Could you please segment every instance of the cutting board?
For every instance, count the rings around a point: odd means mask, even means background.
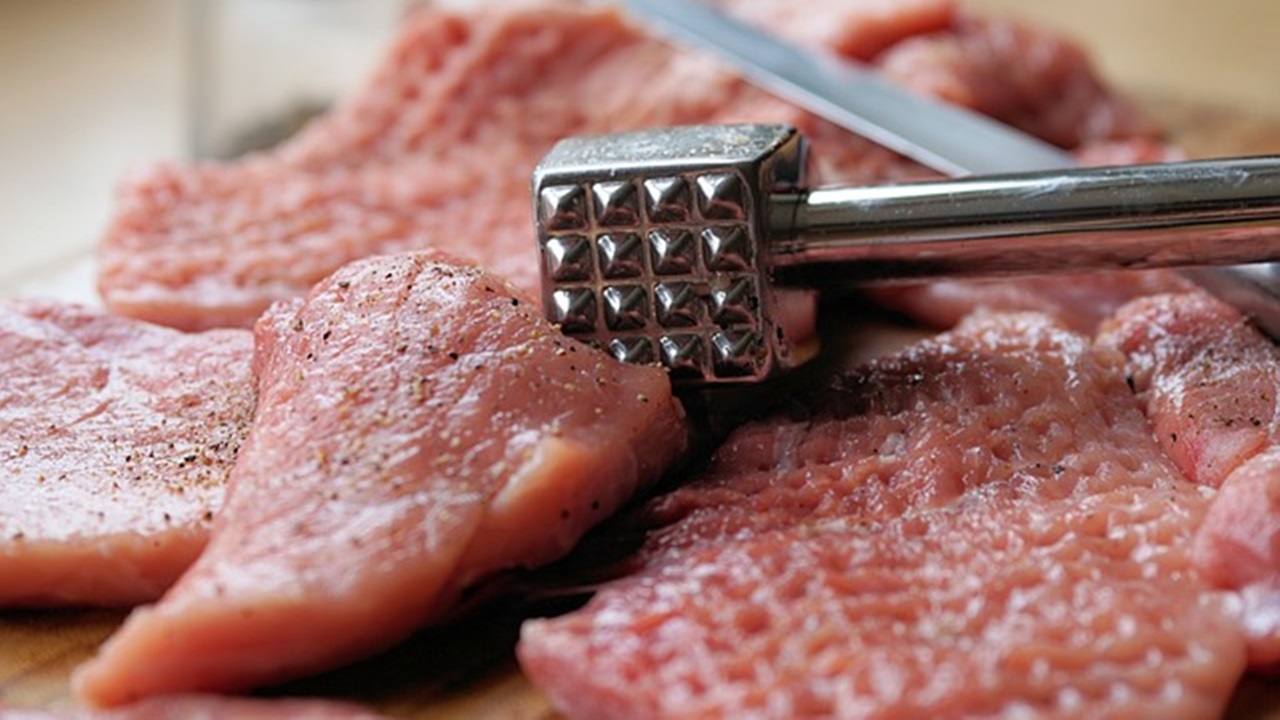
[[[497,720],[545,720],[558,715],[521,674],[514,660],[513,650],[521,618],[528,614],[566,610],[569,600],[530,609],[491,608],[445,629],[425,631],[385,654],[333,673],[266,692],[272,695],[321,695],[365,702],[394,717],[446,720],[466,718],[491,718]],[[0,612],[0,707],[69,709],[77,707],[69,692],[68,677],[123,620],[124,611]],[[1280,118],[1262,117],[1241,109],[1192,104],[1165,97],[1144,96],[1139,99],[1164,126],[1171,128],[1176,141],[1196,156],[1280,153]],[[1229,718],[1280,718],[1280,683],[1250,676],[1242,684],[1228,714]],[[865,339],[880,349],[895,343],[904,333],[888,327],[874,327]]]

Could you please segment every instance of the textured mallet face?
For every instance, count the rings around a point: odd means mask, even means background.
[[[775,302],[768,280],[769,193],[793,190],[803,185],[804,150],[802,138],[791,128],[771,124],[669,128],[564,140],[545,157],[534,175],[534,201],[542,260],[544,306],[549,318],[567,333],[605,348],[622,361],[665,364],[676,381],[733,382],[760,380],[791,365],[790,344],[773,320]]]

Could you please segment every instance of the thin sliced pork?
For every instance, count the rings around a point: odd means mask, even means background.
[[[1085,150],[1092,153],[1104,150],[1113,161],[1135,162],[1134,152],[1162,152],[1158,146],[1145,142],[1159,134],[1159,129],[1127,103],[1115,97],[1091,68],[1090,60],[1079,46],[1039,29],[982,17],[958,8],[948,20],[948,32],[913,34],[887,48],[877,61],[888,76],[923,93],[982,112],[1061,147]],[[1121,145],[1107,147],[1106,140],[1124,141]]]
[[[541,564],[566,552],[582,533],[675,463],[687,447],[684,416],[662,369],[627,365],[560,335],[525,296],[490,274],[421,254],[374,258],[350,264],[317,286],[304,302],[277,307],[258,324],[254,360],[261,394],[256,414],[207,550],[158,605],[137,610],[73,680],[78,696],[95,705],[115,705],[162,693],[242,690],[335,667],[389,646],[424,624],[443,618],[457,607],[463,591],[498,571]]]
[[[1189,548],[1212,492],[1185,481],[1161,451],[1124,379],[1122,359],[1036,314],[979,318],[792,401],[788,412],[737,430],[694,482],[652,502],[630,522],[648,532],[625,577],[605,585],[580,612],[525,624],[518,652],[524,671],[571,718],[724,717],[1220,717],[1245,666],[1245,643],[1228,595],[1215,592],[1194,566]]]
[[[407,22],[378,70],[363,89],[278,150],[229,164],[159,165],[143,171],[123,184],[114,218],[102,242],[100,292],[113,311],[187,329],[250,324],[273,301],[297,296],[344,263],[362,256],[433,246],[477,262],[537,297],[538,269],[528,194],[530,172],[549,146],[564,136],[648,126],[737,121],[788,122],[799,126],[814,141],[815,182],[860,182],[925,175],[924,169],[757,90],[726,72],[710,56],[677,52],[639,33],[612,10],[570,2],[489,4],[469,14],[428,8]],[[1042,33],[964,16],[948,0],[918,0],[889,4],[876,0],[841,0],[799,12],[786,0],[734,0],[722,4],[805,44],[821,41],[847,56],[881,64],[906,83],[1014,121],[1026,129],[1081,146],[1147,138],[1151,129],[1099,84],[1079,51]]]
[[[881,305],[902,313],[925,326],[943,329],[952,327],[974,312],[1000,312],[1033,310],[1051,315],[1071,329],[1091,335],[1125,304],[1137,298],[1158,294],[1193,290],[1193,284],[1172,270],[1148,270],[1052,275],[1029,278],[989,280],[941,280],[919,285],[873,288],[869,294]]]
[[[1125,352],[1130,380],[1145,406],[1157,439],[1189,479],[1220,489],[1195,539],[1195,558],[1203,575],[1219,586],[1239,591],[1243,602],[1242,620],[1249,633],[1251,666],[1274,671],[1280,663],[1280,418],[1276,396],[1280,393],[1280,349],[1235,309],[1201,292],[1145,298],[1126,306],[1100,335],[1100,341]]]
[[[16,300],[0,304],[0,425],[3,429],[3,478],[0,482],[0,606],[123,605],[154,600],[183,572],[204,547],[213,515],[221,505],[225,484],[254,410],[254,389],[250,369],[252,333],[237,329],[189,335],[84,307],[50,301]]]

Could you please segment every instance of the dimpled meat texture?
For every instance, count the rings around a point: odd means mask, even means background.
[[[123,605],[156,599],[193,561],[206,542],[213,514],[221,504],[225,483],[253,413],[254,391],[250,368],[252,333],[238,329],[189,335],[75,305],[39,300],[10,300],[0,305],[0,476],[0,606]]]
[[[925,176],[922,168],[769,96],[722,70],[711,56],[677,51],[644,36],[610,9],[566,2],[489,4],[468,14],[429,8],[409,18],[368,84],[279,149],[233,162],[151,166],[122,182],[114,215],[102,242],[99,290],[112,311],[188,329],[230,325],[248,327],[272,301],[298,296],[343,263],[365,255],[431,247],[471,259],[536,296],[539,264],[533,238],[528,179],[537,160],[561,137],[649,126],[720,122],[790,122],[813,140],[816,183]],[[877,63],[915,87],[998,115],[1082,150],[1148,137],[1150,129],[1100,86],[1077,50],[1037,32],[969,18],[945,0],[898,2],[843,0],[798,12],[785,0],[738,0],[722,4],[793,39],[826,45],[847,56]],[[1036,64],[1021,61],[1032,46]]]
[[[157,605],[136,611],[74,679],[79,697],[95,705],[114,705],[157,694],[244,689],[328,669],[385,648],[456,608],[463,590],[499,571],[543,563],[567,551],[583,532],[672,465],[686,448],[685,417],[661,369],[623,364],[559,334],[521,293],[481,270],[414,253],[351,263],[316,287],[304,302],[277,307],[258,324],[254,359],[261,399],[208,549]]]
[[[1189,479],[1220,489],[1195,539],[1195,557],[1204,575],[1218,586],[1240,591],[1242,618],[1250,639],[1250,663],[1256,668],[1274,672],[1280,661],[1280,429],[1276,398],[1280,390],[1280,351],[1234,308],[1203,292],[1150,297],[1127,305],[1102,331],[1099,341],[1125,352],[1132,384],[1143,402],[1159,442]]]
[[[1210,589],[1193,566],[1189,546],[1208,505],[1208,491],[1185,481],[1158,447],[1123,377],[1121,359],[1036,314],[973,318],[954,331],[873,363],[823,389],[794,398],[785,414],[742,427],[717,451],[708,468],[688,485],[652,501],[622,525],[649,531],[623,578],[606,584],[582,610],[525,624],[518,652],[523,669],[568,717],[1215,717],[1221,715],[1245,666],[1244,640],[1225,597]]]

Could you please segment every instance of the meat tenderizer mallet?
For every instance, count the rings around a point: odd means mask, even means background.
[[[623,362],[662,363],[681,384],[756,382],[786,370],[803,361],[785,320],[789,288],[813,288],[943,277],[983,277],[1108,269],[1234,264],[1280,260],[1280,157],[1267,157],[1047,171],[860,187],[805,189],[806,141],[793,127],[778,125],[710,125],[654,129],[564,140],[551,149],[534,171],[534,206],[542,266],[542,298],[547,316],[568,334],[606,349]]]

